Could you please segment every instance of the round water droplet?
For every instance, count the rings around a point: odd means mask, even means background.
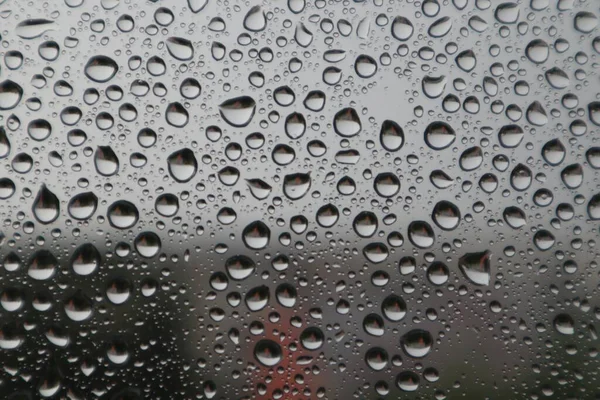
[[[50,251],[46,250],[40,250],[34,253],[29,262],[28,274],[32,279],[40,281],[47,280],[51,279],[54,275],[59,265],[58,261],[54,255]]]
[[[408,233],[409,239],[413,245],[419,248],[429,248],[434,244],[435,240],[435,236],[434,232],[428,222],[422,221],[414,221],[409,224]]]
[[[272,367],[280,363],[283,357],[281,346],[275,342],[271,340],[267,339],[263,339],[256,343],[254,350],[254,355],[258,362],[263,365],[267,367]]]
[[[325,338],[323,333],[320,328],[314,327],[309,327],[304,330],[299,336],[300,342],[303,348],[307,350],[312,351],[317,350],[323,346]]]
[[[450,146],[454,142],[456,138],[456,134],[454,130],[447,123],[443,122],[433,122],[426,128],[424,133],[425,141],[429,147],[435,150],[441,150],[446,148]]]
[[[406,304],[404,300],[400,297],[394,294],[391,294],[384,299],[381,306],[382,312],[385,317],[389,320],[395,322],[401,321],[406,316],[407,310]]]
[[[296,174],[285,175],[283,182],[283,191],[286,196],[287,197],[292,200],[296,200],[301,198],[306,195],[309,191],[311,186],[311,181],[310,174],[306,173],[294,173]]]
[[[91,299],[83,294],[81,291],[78,291],[64,301],[64,309],[66,314],[72,321],[79,322],[89,319],[92,315],[93,307],[93,303]]]
[[[9,110],[17,106],[21,100],[23,95],[23,91],[22,87],[18,84],[11,80],[5,80],[0,83],[0,110]]]
[[[161,249],[161,241],[159,237],[155,233],[146,231],[141,233],[135,238],[134,243],[135,248],[138,253],[141,257],[147,258],[151,258],[157,255]]]
[[[439,201],[435,206],[433,210],[432,216],[432,220],[442,229],[447,230],[452,230],[456,228],[459,224],[461,219],[461,215],[459,210],[457,206],[452,203],[448,201]]]
[[[362,78],[369,78],[375,75],[377,71],[377,62],[372,57],[363,54],[358,56],[355,62],[355,70],[358,75]]]
[[[70,262],[71,267],[77,275],[85,276],[94,273],[100,265],[101,261],[101,257],[99,252],[95,246],[89,243],[85,243],[78,247],[74,252]]]
[[[256,266],[253,260],[246,256],[240,255],[239,255],[228,258],[225,264],[225,268],[229,276],[234,280],[243,280],[247,278],[255,272]]]
[[[193,151],[187,148],[186,148],[173,152],[167,159],[169,173],[174,180],[181,183],[187,182],[195,176],[198,168],[198,164]]]
[[[86,192],[73,196],[69,202],[68,207],[68,211],[70,216],[78,220],[85,220],[91,218],[95,212],[97,207],[98,201],[98,197],[92,192]]]
[[[243,127],[248,125],[251,121],[254,115],[256,106],[255,100],[248,96],[242,96],[225,101],[218,106],[222,117],[227,123],[235,127]]]
[[[385,331],[384,328],[384,320],[377,314],[373,313],[366,316],[363,321],[363,327],[366,332],[370,335],[375,336],[383,336]]]
[[[429,332],[421,329],[415,329],[408,332],[401,337],[401,346],[405,353],[409,356],[415,358],[421,358],[426,356],[431,350],[433,343],[433,338]]]
[[[90,58],[86,64],[84,68],[84,72],[87,77],[91,80],[99,83],[103,83],[109,81],[117,74],[118,70],[118,65],[112,58],[102,55],[98,55]]]
[[[411,21],[406,18],[401,16],[398,16],[394,18],[391,26],[391,30],[392,36],[396,39],[401,41],[405,41],[409,39],[412,35],[414,31],[414,27]]]
[[[380,173],[374,180],[374,188],[376,192],[379,196],[386,197],[393,197],[399,192],[400,188],[400,182],[397,176],[391,173]]]
[[[359,116],[353,108],[345,108],[335,114],[334,120],[334,128],[337,134],[344,137],[351,137],[356,135],[360,132],[362,125]]]
[[[264,249],[268,245],[270,238],[271,233],[269,228],[261,221],[255,221],[246,226],[242,232],[242,236],[244,243],[248,248],[256,250]]]
[[[573,335],[575,332],[575,323],[573,319],[569,314],[564,313],[558,315],[554,318],[553,323],[555,328],[560,334],[567,335]]]
[[[110,205],[107,210],[107,217],[110,224],[112,226],[119,229],[126,229],[130,228],[136,224],[139,217],[139,213],[136,206],[131,202],[124,200],[118,200]]]

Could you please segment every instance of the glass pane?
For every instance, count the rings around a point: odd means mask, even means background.
[[[0,0],[0,382],[0,398],[139,399],[582,399],[600,398],[598,379],[598,221],[600,217],[600,175],[599,8],[596,0],[390,0],[346,1],[305,0],[234,2],[227,0],[74,0],[34,1]]]

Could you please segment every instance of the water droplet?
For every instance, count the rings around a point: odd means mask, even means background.
[[[366,259],[371,262],[376,264],[385,261],[389,255],[389,251],[387,247],[384,243],[374,242],[375,243],[370,243],[365,246],[363,250],[363,253]]]
[[[96,170],[98,173],[104,176],[112,176],[118,172],[120,163],[118,158],[110,146],[98,146],[95,153],[94,162]]]
[[[89,319],[92,315],[93,309],[93,303],[91,299],[83,294],[81,291],[78,291],[72,295],[65,300],[64,305],[64,309],[66,314],[72,321],[79,322]]]
[[[309,191],[311,186],[311,178],[309,173],[294,173],[296,174],[285,175],[283,182],[283,191],[286,196],[287,197],[292,200],[297,200],[301,198],[306,195]]]
[[[313,36],[312,32],[308,30],[304,24],[301,22],[296,25],[295,35],[294,33],[294,38],[297,44],[302,47],[306,48],[312,44]]]
[[[432,216],[432,220],[442,229],[447,230],[452,230],[457,228],[460,222],[461,218],[461,214],[457,206],[452,203],[448,201],[439,201],[435,206],[433,210]]]
[[[8,79],[0,82],[0,110],[9,110],[17,106],[21,100],[23,95],[23,91],[22,87],[18,84],[11,80]]]
[[[98,197],[92,192],[85,192],[74,196],[70,199],[68,206],[68,211],[70,216],[78,220],[85,220],[91,218],[95,212],[97,208],[98,201]]]
[[[27,19],[17,24],[15,32],[18,36],[24,39],[33,39],[38,37],[42,35],[47,31],[56,29],[55,22],[50,20],[44,19]]]
[[[476,169],[480,167],[483,162],[483,153],[480,147],[474,146],[464,151],[461,155],[459,160],[460,166],[464,171],[471,171]]]
[[[208,3],[208,0],[187,0],[189,8],[193,13],[197,13],[201,11],[205,8]]]
[[[495,13],[495,18],[500,22],[506,24],[512,24],[516,23],[520,15],[520,11],[519,7],[516,3],[510,2],[505,2],[497,6]]]
[[[281,346],[275,342],[271,340],[267,339],[262,339],[255,344],[254,351],[254,355],[258,362],[263,365],[267,367],[272,367],[280,363],[283,357]]]
[[[224,101],[219,107],[220,112],[222,117],[226,122],[235,127],[243,127],[248,125],[254,116],[256,105],[255,101],[250,96],[243,96]]]
[[[230,277],[235,280],[243,280],[247,278],[254,273],[256,266],[253,260],[246,256],[241,255],[237,255],[229,258],[226,262],[225,265],[226,270]]]
[[[270,238],[271,233],[269,228],[261,221],[254,221],[245,227],[242,233],[244,243],[248,248],[256,250],[264,249],[268,245]]]
[[[374,188],[376,192],[379,196],[386,197],[393,197],[399,192],[400,188],[400,182],[397,176],[391,173],[382,173],[378,174],[374,180]]]
[[[49,224],[56,220],[60,214],[60,202],[57,196],[46,187],[46,185],[42,185],[33,203],[33,207],[32,208],[33,214],[38,221],[43,224]]]
[[[408,233],[409,239],[413,245],[419,248],[427,248],[431,247],[434,243],[435,239],[434,231],[428,223],[424,221],[414,221],[409,224]]]
[[[172,57],[180,61],[187,61],[191,60],[194,56],[194,48],[191,41],[184,38],[178,37],[169,37],[166,41],[166,46],[169,53]]]
[[[54,276],[59,265],[58,261],[54,255],[50,251],[46,250],[40,250],[34,253],[29,262],[28,271],[28,275],[33,279],[39,281],[49,280]]]
[[[336,224],[339,218],[339,212],[336,206],[330,204],[326,204],[318,209],[316,215],[316,219],[318,224],[323,227],[329,228]]]
[[[161,241],[159,237],[155,233],[151,232],[142,232],[135,238],[134,243],[135,248],[138,253],[141,257],[147,258],[151,258],[157,255],[161,248]]]
[[[421,329],[413,329],[402,336],[400,341],[402,348],[407,355],[414,358],[422,358],[426,356],[431,350],[433,343],[433,338],[429,332]]]
[[[419,387],[420,378],[417,374],[411,371],[404,371],[399,374],[396,378],[396,384],[398,388],[405,392],[412,392],[416,391]]]
[[[407,310],[406,304],[404,300],[400,297],[394,294],[391,294],[384,299],[381,306],[382,312],[385,317],[389,320],[395,322],[401,321],[406,316]]]
[[[111,58],[103,55],[98,55],[90,58],[86,64],[84,68],[84,72],[87,77],[91,80],[100,83],[108,82],[110,80],[117,74],[119,68],[117,63]]]
[[[71,267],[76,274],[83,276],[89,275],[95,272],[101,263],[101,257],[99,252],[95,246],[89,243],[85,243],[77,248],[74,252],[70,262]]]
[[[309,327],[304,330],[299,336],[300,342],[303,348],[307,350],[312,351],[317,350],[322,347],[325,339],[323,332],[319,328],[315,327]]]
[[[355,62],[355,70],[358,75],[362,78],[369,78],[375,75],[377,71],[377,62],[371,57],[367,55],[363,54],[358,56]]]
[[[245,299],[246,305],[250,311],[254,312],[259,311],[265,308],[269,302],[270,296],[270,292],[268,287],[264,285],[250,289],[247,293]]]
[[[107,217],[110,225],[118,229],[127,229],[133,227],[137,222],[139,217],[139,213],[136,206],[130,202],[125,200],[118,200],[110,205],[107,210]]]
[[[198,168],[198,163],[194,155],[193,151],[187,148],[186,148],[173,152],[167,159],[168,168],[170,176],[178,182],[183,183],[187,182],[195,176]]]
[[[166,109],[165,114],[166,121],[171,125],[175,127],[179,128],[183,127],[187,125],[189,121],[189,114],[182,104],[175,102],[169,104]]]
[[[429,76],[425,76],[422,81],[422,88],[425,95],[430,98],[434,99],[440,97],[444,93],[446,86],[447,81],[446,77],[442,75],[437,77]]]
[[[429,28],[428,32],[431,37],[438,38],[442,37],[448,34],[452,27],[452,20],[448,17],[442,17],[431,24]]]
[[[446,148],[452,145],[456,138],[456,134],[453,128],[445,122],[432,122],[425,130],[424,135],[425,141],[429,147],[435,150],[441,150]]]
[[[572,317],[568,314],[563,313],[556,316],[553,322],[555,328],[560,334],[567,335],[573,335],[575,332],[575,323]]]
[[[257,5],[252,7],[245,16],[243,24],[244,28],[248,30],[253,32],[257,32],[261,31],[265,29],[267,25],[267,20],[266,15],[261,6]]]
[[[391,32],[393,37],[398,40],[403,41],[407,41],[412,35],[414,31],[414,27],[411,21],[406,18],[401,16],[394,17],[391,27]]]
[[[491,252],[487,251],[468,253],[462,256],[459,260],[459,268],[465,277],[473,284],[481,286],[488,286],[490,282],[490,264]]]

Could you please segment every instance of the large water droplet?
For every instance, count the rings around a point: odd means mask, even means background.
[[[256,250],[264,249],[268,245],[270,238],[271,233],[269,228],[261,221],[254,221],[245,227],[242,233],[242,236],[244,243],[248,248]]]
[[[32,279],[40,281],[47,280],[51,279],[54,276],[59,265],[58,261],[54,255],[50,251],[46,250],[40,250],[34,253],[29,262],[28,270],[28,274]]]
[[[409,239],[413,245],[419,248],[427,248],[431,247],[434,243],[435,239],[435,235],[433,230],[428,222],[422,221],[414,221],[409,224],[408,233]]]
[[[444,200],[437,203],[434,208],[432,215],[432,219],[441,229],[448,230],[452,230],[457,228],[459,224],[461,219],[461,215],[460,211],[457,206],[452,203]]]
[[[193,178],[197,172],[198,164],[193,151],[187,148],[186,148],[173,152],[167,159],[168,169],[172,178],[181,183],[187,182]]]
[[[446,148],[450,146],[454,142],[456,138],[456,134],[454,130],[451,126],[444,122],[432,122],[425,130],[424,135],[425,141],[429,147],[435,150],[441,150]]]
[[[261,6],[257,5],[250,8],[244,19],[243,24],[244,28],[248,30],[253,32],[257,32],[261,31],[265,29],[267,25],[267,20],[266,15]]]
[[[165,114],[166,121],[171,125],[175,127],[179,128],[183,127],[187,125],[189,121],[189,113],[182,104],[178,102],[174,102],[169,104],[166,109]]]
[[[275,342],[271,340],[267,339],[263,339],[256,343],[254,350],[254,355],[258,362],[263,365],[267,367],[272,367],[278,364],[283,358],[281,346]]]
[[[22,87],[18,84],[11,80],[8,79],[0,82],[0,110],[10,110],[18,105],[23,95],[23,91]]]
[[[491,252],[487,251],[468,253],[462,256],[459,260],[459,268],[466,278],[473,284],[483,286],[488,286],[490,282],[490,264]]]
[[[192,42],[187,39],[179,37],[169,37],[166,41],[166,46],[169,53],[172,57],[180,61],[186,61],[191,60],[194,56],[194,47],[192,44]]]
[[[85,192],[73,196],[69,202],[68,207],[68,211],[71,216],[72,217],[78,220],[85,220],[91,218],[95,212],[97,207],[98,201],[98,197],[92,192]]]
[[[136,224],[139,217],[139,213],[136,206],[132,203],[128,201],[124,200],[118,200],[110,205],[107,210],[107,217],[110,224],[114,227],[120,229],[126,229],[130,228]]]
[[[254,115],[256,106],[255,100],[248,96],[243,96],[235,98],[222,102],[219,108],[222,117],[226,122],[235,127],[243,127],[248,125],[251,121]]]
[[[84,72],[87,77],[92,80],[96,82],[102,83],[106,82],[110,80],[115,76],[118,71],[118,64],[112,58],[102,55],[98,55],[90,58],[84,68]]]
[[[286,196],[292,200],[296,200],[301,198],[306,195],[309,191],[311,186],[311,179],[309,173],[294,173],[296,174],[285,175],[283,183],[283,191]]]
[[[33,207],[32,208],[33,214],[38,221],[43,224],[49,224],[56,220],[60,214],[60,202],[57,196],[46,187],[46,185],[42,185],[33,203]]]
[[[433,338],[429,332],[421,329],[414,329],[404,334],[401,338],[401,346],[405,353],[411,357],[416,358],[422,358],[426,356],[431,350],[433,343]]]
[[[409,39],[412,35],[414,31],[414,27],[411,21],[406,18],[401,16],[398,16],[394,18],[391,26],[391,30],[392,36],[396,39],[401,41],[405,41]]]
[[[42,35],[47,31],[56,29],[55,22],[50,20],[44,19],[27,19],[17,24],[15,32],[20,37],[24,39],[31,39],[36,38]]]

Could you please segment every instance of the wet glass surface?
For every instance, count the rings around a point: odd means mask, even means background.
[[[0,398],[121,399],[542,399],[600,399],[597,325],[600,317],[597,239],[600,216],[600,95],[599,88],[600,8],[595,0],[371,0],[362,2],[313,0],[238,2],[210,0],[54,0],[46,2],[0,1]]]

